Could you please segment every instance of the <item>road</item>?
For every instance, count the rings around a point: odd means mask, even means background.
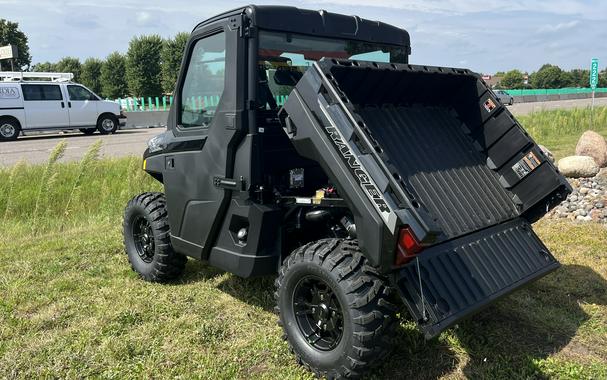
[[[566,100],[525,103],[516,103],[512,106],[509,107],[510,111],[516,116],[529,114],[530,113],[544,110],[565,109],[590,107],[591,103],[591,99],[577,99],[573,100]],[[607,97],[595,98],[595,106],[607,106]]]
[[[98,139],[103,139],[102,155],[106,157],[117,157],[131,155],[141,156],[149,139],[165,130],[164,128],[151,128],[149,129],[132,129],[119,131],[115,134],[104,136],[97,134],[90,136],[86,136],[79,133],[68,133],[64,134],[50,133],[21,137],[16,141],[0,143],[0,167],[10,166],[22,159],[29,163],[42,163],[46,161],[51,150],[62,139],[66,139],[68,145],[62,161],[71,161],[81,159],[90,145]],[[590,105],[590,99],[580,99],[578,100],[570,100],[528,103],[521,103],[508,107],[515,116],[524,115],[536,111],[555,109],[567,109],[579,107],[585,107]],[[598,98],[594,101],[597,106],[607,106],[607,98]],[[167,117],[162,114],[163,122]]]
[[[140,129],[122,130],[113,135],[101,135],[97,133],[90,136],[83,135],[82,133],[42,134],[21,137],[17,140],[9,142],[0,142],[0,167],[11,166],[20,160],[24,160],[29,163],[42,163],[47,160],[50,152],[63,138],[67,141],[67,147],[62,161],[73,161],[81,159],[91,144],[100,139],[104,141],[101,150],[102,157],[115,157],[131,155],[141,156],[147,145],[147,141],[154,136],[163,132],[166,128],[151,128],[149,129]]]

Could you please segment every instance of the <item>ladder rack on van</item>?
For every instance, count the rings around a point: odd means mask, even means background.
[[[21,81],[29,79],[48,79],[53,82],[58,82],[71,81],[74,77],[73,73],[46,72],[4,72],[0,71],[0,81]]]

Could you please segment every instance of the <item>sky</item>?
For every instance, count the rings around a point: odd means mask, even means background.
[[[476,1],[454,0],[282,0],[266,1],[260,0],[255,4],[280,4],[357,15],[364,18],[386,22],[407,29],[411,36],[412,48],[411,63],[440,66],[465,67],[481,73],[494,73],[515,68],[530,72],[537,70],[544,63],[556,64],[565,69],[588,68],[592,57],[600,58],[600,68],[607,66],[607,0],[558,0],[544,1],[522,0],[492,0]],[[229,0],[105,0],[101,1],[85,0],[0,0],[0,17],[19,23],[20,27],[28,36],[32,63],[58,60],[64,56],[74,56],[83,60],[88,57],[103,58],[113,51],[126,52],[129,40],[136,35],[153,34],[169,37],[181,31],[190,31],[199,22],[218,13],[240,6],[245,3]]]

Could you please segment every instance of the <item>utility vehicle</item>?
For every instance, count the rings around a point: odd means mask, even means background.
[[[73,74],[69,73],[21,72],[0,72],[0,141],[15,140],[22,132],[33,131],[77,129],[88,136],[98,130],[102,134],[114,133],[120,126],[126,124],[126,116],[121,112],[120,105],[114,102],[104,100],[82,85],[72,82]]]
[[[479,76],[466,69],[409,65],[410,41],[407,31],[379,22],[344,15],[279,6],[247,6],[210,18],[195,27],[186,47],[166,132],[152,139],[144,155],[143,169],[164,185],[164,193],[139,194],[128,203],[124,217],[124,243],[132,268],[147,281],[168,281],[179,277],[189,256],[242,277],[276,275],[276,310],[287,340],[299,362],[321,376],[331,378],[358,377],[387,353],[399,306],[402,302],[427,338],[432,338],[453,324],[516,289],[553,271],[559,264],[531,229],[531,224],[564,199],[571,190],[567,182]]]

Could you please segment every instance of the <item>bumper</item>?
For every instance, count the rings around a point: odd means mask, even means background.
[[[453,324],[491,304],[500,298],[545,275],[559,267],[560,265],[535,234],[527,222],[520,218],[426,249],[419,257],[400,270],[392,274],[392,282],[398,289],[411,314],[418,322],[427,339],[434,337]],[[421,274],[421,293],[417,265]]]

